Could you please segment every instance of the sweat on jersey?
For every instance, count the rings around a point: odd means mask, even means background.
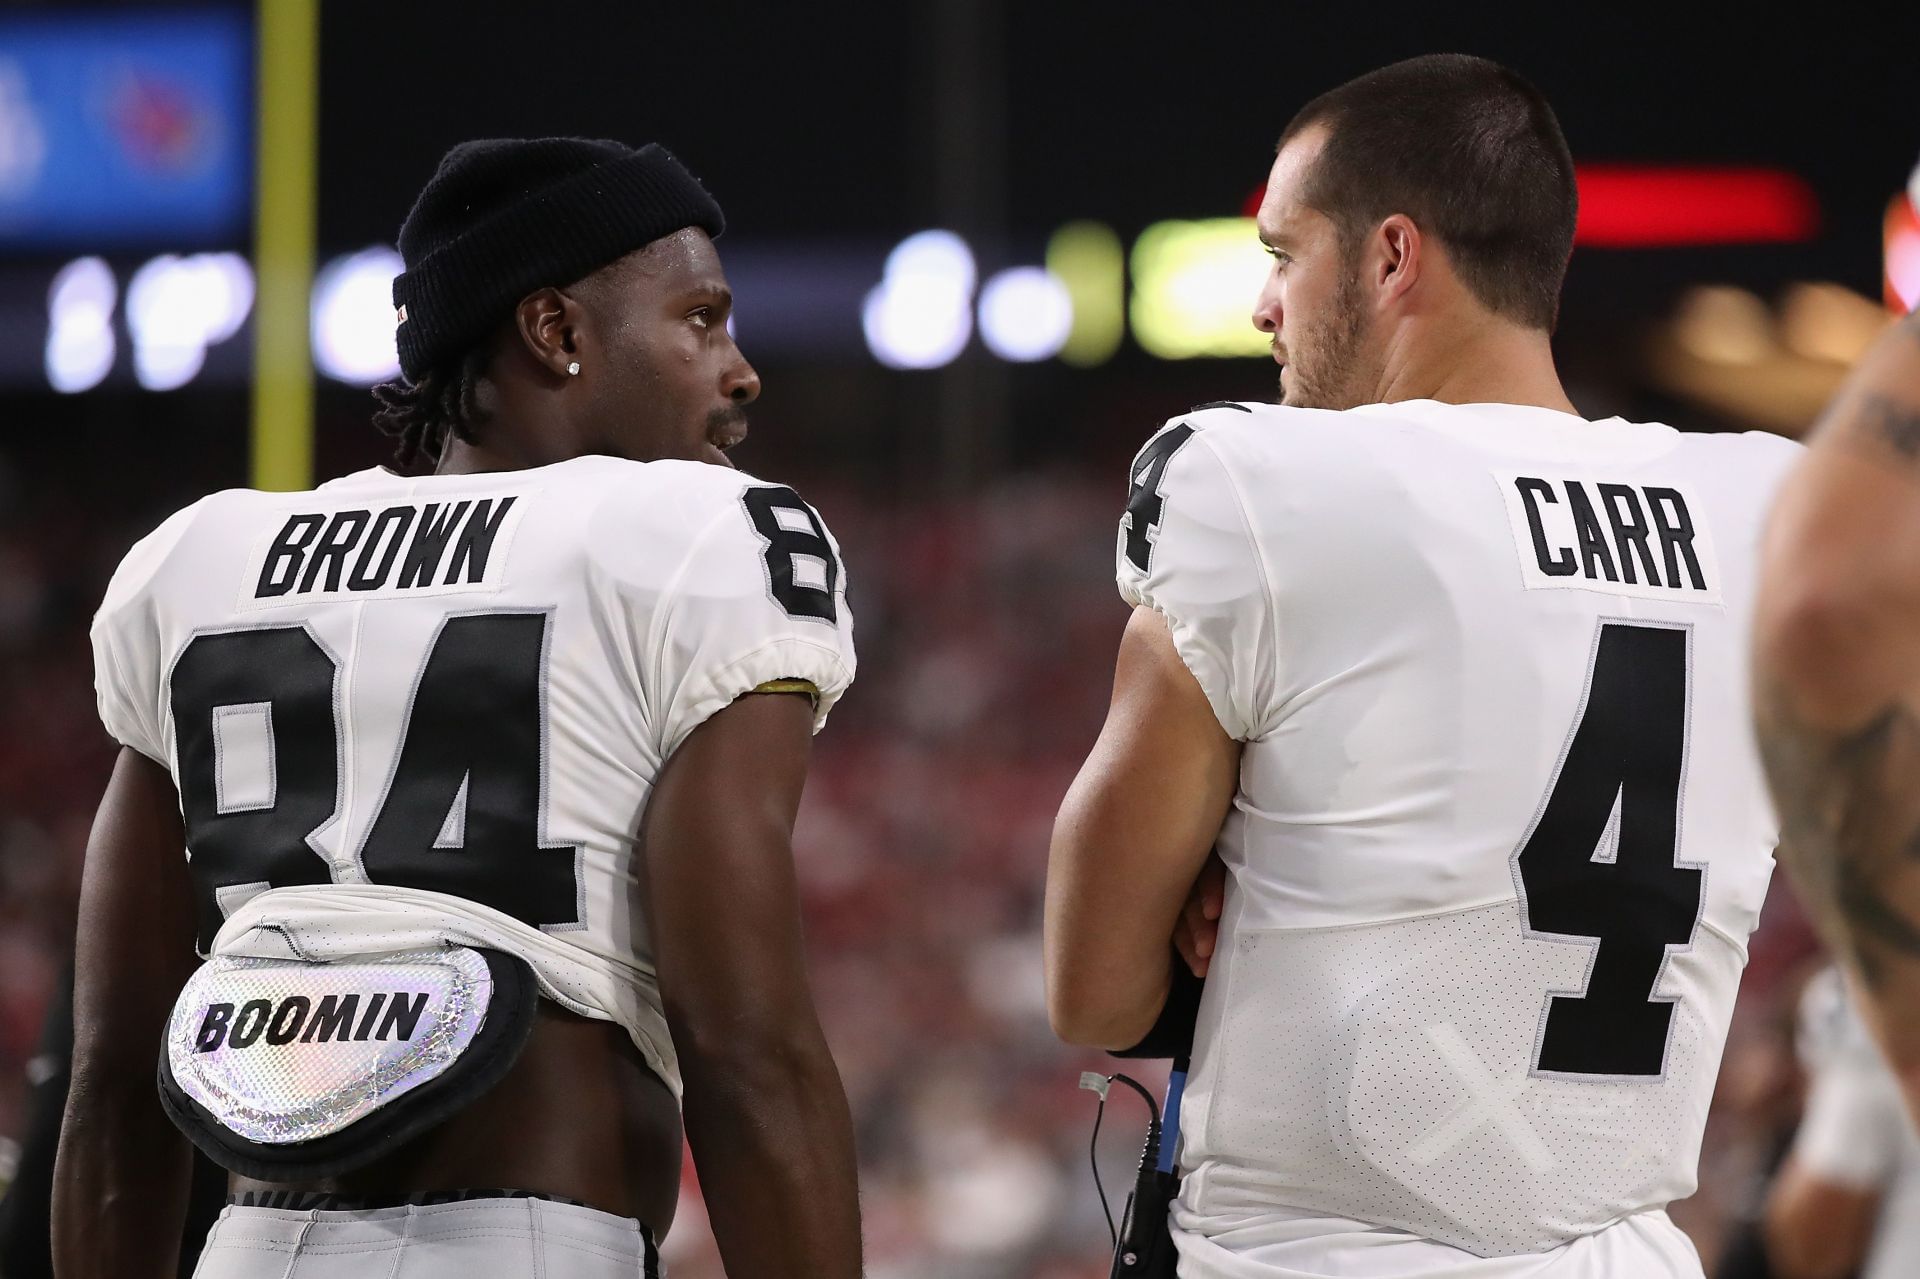
[[[168,768],[180,794],[203,953],[323,960],[370,956],[450,942],[503,949],[530,962],[545,994],[578,1014],[619,1022],[676,1096],[681,1085],[642,917],[634,902],[640,819],[659,771],[696,726],[746,692],[800,680],[816,691],[816,731],[855,675],[852,625],[838,547],[813,510],[790,490],[713,464],[590,457],[523,471],[407,478],[374,468],[298,493],[221,491],[175,514],[125,556],[92,626],[100,714],[111,736]]]
[[[1239,790],[1217,845],[1230,873],[1220,936],[1201,1008],[1178,1157],[1186,1175],[1174,1222],[1195,1239],[1267,1220],[1322,1218],[1395,1229],[1485,1258],[1547,1251],[1689,1194],[1745,949],[1768,883],[1777,831],[1749,725],[1748,642],[1761,517],[1799,446],[1768,435],[1686,435],[1661,425],[1587,420],[1539,408],[1418,401],[1338,412],[1230,404],[1173,418],[1139,453],[1118,538],[1118,583],[1126,600],[1158,610],[1225,732],[1244,743]]]

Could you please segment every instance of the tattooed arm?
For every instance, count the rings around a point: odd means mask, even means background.
[[[1782,820],[1781,858],[1826,938],[1846,960],[1916,1113],[1920,1115],[1920,317],[1910,317],[1889,331],[1853,375],[1814,436],[1810,453],[1783,487],[1766,539],[1756,623],[1755,696],[1760,743]]]

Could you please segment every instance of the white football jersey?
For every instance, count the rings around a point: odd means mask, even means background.
[[[1255,405],[1217,405],[1173,419],[1138,455],[1117,554],[1122,595],[1159,611],[1227,733],[1245,743],[1238,794],[1217,844],[1231,874],[1219,941],[1201,1010],[1178,1156],[1186,1178],[1175,1220],[1197,1230],[1277,1210],[1393,1228],[1483,1257],[1542,1252],[1688,1195],[1745,950],[1768,884],[1777,829],[1750,731],[1748,641],[1761,517],[1799,446],[1768,435],[1714,436],[1525,407],[1420,401],[1334,412]]]
[[[817,689],[817,727],[854,676],[852,627],[839,551],[814,511],[788,489],[712,464],[589,457],[524,471],[405,478],[374,468],[298,493],[222,491],[176,513],[123,560],[93,625],[100,712],[111,735],[169,768],[180,794],[203,953],[342,958],[454,942],[505,949],[531,962],[546,994],[578,1013],[623,1024],[653,1069],[678,1093],[679,1077],[643,920],[633,901],[639,822],[660,769],[696,726],[746,692],[789,679]]]

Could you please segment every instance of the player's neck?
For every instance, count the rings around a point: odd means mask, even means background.
[[[1524,328],[1489,316],[1465,323],[1455,322],[1408,334],[1388,349],[1377,403],[1424,399],[1453,404],[1494,403],[1534,406],[1579,415],[1563,388],[1553,361],[1549,334],[1541,330]]]
[[[434,475],[455,475],[480,473],[514,468],[499,464],[487,456],[487,450],[479,449],[450,438],[444,446],[434,468]]]
[[[502,431],[502,438],[481,444],[454,438],[447,439],[434,469],[435,475],[459,475],[528,469],[567,460],[575,454],[552,449],[529,448]]]

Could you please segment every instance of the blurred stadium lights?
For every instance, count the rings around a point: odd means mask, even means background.
[[[961,237],[945,230],[927,230],[908,237],[888,255],[882,281],[867,294],[862,309],[862,326],[870,352],[885,366],[901,369],[929,369],[947,365],[961,353],[970,337],[972,321],[971,301],[977,276],[973,253]]]
[[[389,246],[376,246],[328,262],[317,275],[312,299],[311,328],[315,366],[326,376],[350,384],[368,386],[394,378],[399,373],[392,282],[404,267],[400,255]]]
[[[1116,353],[1125,334],[1125,253],[1118,235],[1109,227],[1093,221],[1076,221],[1057,230],[1048,242],[1045,260],[1046,270],[1065,286],[1071,309],[1071,327],[1059,354],[1062,361],[1076,367],[1092,367],[1104,363]]]
[[[253,270],[244,258],[231,252],[185,256],[163,255],[150,260],[135,272],[127,289],[126,314],[134,345],[134,367],[137,380],[146,389],[158,391],[177,389],[193,379],[204,365],[207,347],[234,337],[252,309],[255,291]]]
[[[1698,286],[1687,291],[1681,298],[1671,329],[1673,338],[1687,355],[1706,364],[1741,366],[1755,365],[1776,351],[1773,318],[1765,302],[1750,290],[1728,286]]]
[[[894,369],[936,369],[960,356],[978,323],[983,345],[997,358],[1022,362],[1053,359],[1081,368],[1102,364],[1119,352],[1130,320],[1140,348],[1159,359],[1267,356],[1268,341],[1249,320],[1267,266],[1250,217],[1152,223],[1128,250],[1114,229],[1091,220],[1068,223],[1047,240],[1044,266],[1008,267],[980,283],[973,252],[953,231],[929,230],[909,236],[889,252],[879,285],[864,288],[865,253],[833,254],[769,243],[744,256],[735,276],[741,296],[755,302],[753,341],[784,355],[841,360],[863,348],[881,364]],[[160,391],[184,386],[201,373],[208,347],[237,335],[255,302],[253,269],[234,252],[155,257],[131,273],[122,331],[116,328],[116,269],[100,256],[87,256],[62,266],[46,291],[45,383],[64,393],[86,392],[114,378],[123,337],[131,335],[133,373],[141,386]],[[1738,290],[1705,288],[1688,291],[1662,337],[1673,357],[1699,367],[1745,368],[1771,351],[1829,366],[1850,363],[1880,317],[1877,308],[1838,286],[1802,285],[1786,293],[1777,317],[1757,296]],[[317,274],[309,304],[312,360],[319,373],[348,385],[369,386],[398,374],[389,288],[402,263],[389,245],[334,257]],[[1886,305],[1904,311],[1920,303],[1920,213],[1904,194],[1887,209]],[[1659,185],[1700,181],[1703,172],[1583,168],[1582,241],[1610,244],[1624,224],[1588,191],[1651,172]],[[1789,175],[1743,170],[1710,175],[1705,189],[1723,194],[1758,175],[1785,191],[1799,181]],[[1706,235],[1690,214],[1667,218],[1665,235]],[[1758,234],[1759,221],[1721,225],[1716,235]],[[6,381],[35,378],[32,362],[6,368]],[[242,367],[222,358],[214,375],[234,381]]]
[[[1044,268],[1029,266],[1004,269],[989,278],[981,290],[979,305],[979,323],[982,340],[993,353],[1011,362],[1032,362],[1048,359],[1061,352],[1071,334],[1074,319],[1073,302],[1066,285]]]
[[[1884,231],[1884,291],[1886,304],[1893,309],[1906,313],[1920,307],[1920,169],[1916,169],[1914,180],[1910,190],[1895,197],[1888,207]]]
[[[1796,437],[1803,433],[1832,398],[1846,372],[1890,320],[1873,301],[1834,284],[1800,284],[1786,290],[1778,314],[1749,290],[1722,286],[1699,286],[1683,295],[1672,319],[1655,331],[1648,349],[1650,374],[1656,385],[1726,418]]]
[[[1870,299],[1834,283],[1798,283],[1789,288],[1781,301],[1779,329],[1781,340],[1788,349],[1805,358],[1827,362],[1844,368],[1851,367],[1864,353],[1890,321],[1885,311]]]
[[[1148,353],[1167,359],[1267,355],[1271,339],[1252,325],[1251,314],[1269,263],[1256,234],[1252,218],[1221,218],[1196,221],[1164,221],[1147,227],[1135,243],[1132,255],[1133,292],[1130,311],[1135,338]]]
[[[49,320],[45,360],[46,375],[53,389],[62,393],[79,393],[93,388],[107,376],[115,359],[117,343],[111,321],[118,297],[118,286],[110,267],[99,257],[83,257],[64,266],[55,277],[48,293]]]
[[[1635,248],[1801,242],[1815,238],[1820,226],[1819,204],[1813,190],[1800,176],[1780,170],[1742,167],[1664,167],[1588,164],[1578,166],[1579,207],[1576,244],[1601,248]]]

